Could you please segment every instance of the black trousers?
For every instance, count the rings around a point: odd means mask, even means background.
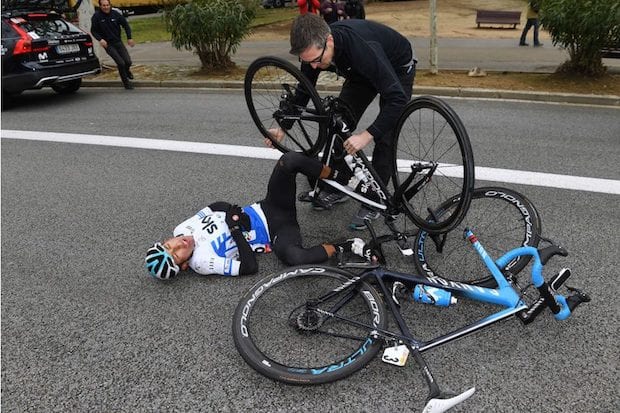
[[[356,125],[365,111],[376,96],[378,92],[368,81],[362,78],[351,77],[345,80],[339,97],[352,109]],[[385,185],[387,185],[392,175],[393,167],[393,158],[394,142],[393,129],[383,135],[374,137],[375,144],[372,156],[372,165]],[[397,75],[407,97],[408,101],[411,97],[415,74],[415,64],[408,73],[404,72]],[[380,96],[379,106],[382,109],[387,102]]]
[[[106,50],[107,54],[114,60],[117,66],[121,79],[124,83],[128,82],[128,73],[129,69],[132,64],[132,61],[127,50],[122,41],[118,41],[120,42],[108,43]]]
[[[307,248],[303,248],[300,228],[297,220],[296,205],[296,176],[300,172],[311,180],[318,179],[323,167],[322,163],[316,159],[294,152],[286,152],[278,161],[269,180],[267,193],[265,199],[260,202],[267,219],[273,251],[279,259],[288,265],[296,265],[318,263],[325,261],[328,257],[324,248],[320,245]]]

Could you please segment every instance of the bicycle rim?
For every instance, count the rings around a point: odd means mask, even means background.
[[[283,152],[293,151],[302,152],[311,156],[316,155],[326,134],[327,126],[325,122],[325,114],[322,102],[311,82],[294,66],[290,63],[277,57],[263,57],[254,61],[247,70],[244,83],[244,87],[246,102],[252,118],[262,135],[272,141],[274,147]],[[286,133],[284,138],[280,141],[275,140],[268,131],[273,128],[283,128]]]
[[[402,210],[419,228],[432,232],[448,232],[461,222],[468,208],[474,184],[474,163],[472,150],[466,130],[456,113],[445,102],[433,97],[423,96],[415,99],[408,104],[398,122],[396,130],[396,140],[394,150],[394,184],[396,192],[413,173],[413,168],[419,168],[413,179],[404,190],[403,197],[394,201],[402,206]],[[458,194],[459,198],[455,208],[429,220],[428,215],[454,194]],[[421,184],[418,190],[413,187],[417,184]]]
[[[372,333],[375,327],[384,328],[386,321],[383,304],[375,289],[365,283],[359,283],[359,291],[341,309],[334,309],[334,304],[352,289],[347,289],[326,302],[307,307],[308,300],[318,298],[349,281],[351,274],[333,268],[308,266],[289,269],[261,280],[241,300],[235,313],[233,324],[233,335],[236,347],[247,363],[261,374],[273,379],[292,384],[320,384],[340,379],[353,373],[372,360],[381,347],[380,340],[373,338]],[[347,321],[316,311],[315,308],[333,313]],[[366,326],[354,325],[351,320]]]
[[[508,251],[521,246],[537,246],[540,240],[541,223],[539,215],[533,204],[523,195],[515,191],[499,187],[475,188],[467,215],[457,229],[446,235],[443,251],[438,251],[436,243],[428,232],[420,231],[415,240],[416,255],[416,265],[422,273],[432,276],[439,276],[445,279],[483,286],[494,287],[496,282],[469,241],[463,238],[463,231],[466,226],[472,230],[490,256],[495,260]],[[503,269],[515,275],[521,271],[528,263],[531,258],[523,256],[512,261]],[[444,203],[439,209],[438,214],[448,213],[459,202],[456,196]]]

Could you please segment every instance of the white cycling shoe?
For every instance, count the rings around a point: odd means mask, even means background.
[[[423,413],[439,413],[444,412],[448,410],[458,404],[464,401],[473,395],[475,391],[475,387],[474,387],[458,395],[452,397],[448,397],[448,395],[440,394],[437,398],[433,398],[429,400],[424,408]]]

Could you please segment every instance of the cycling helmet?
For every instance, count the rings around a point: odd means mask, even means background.
[[[176,276],[179,272],[179,266],[175,263],[173,258],[163,246],[161,243],[157,242],[152,247],[148,249],[145,260],[145,265],[151,276],[161,279],[168,279]]]

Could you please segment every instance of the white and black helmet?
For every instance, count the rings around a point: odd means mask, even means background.
[[[177,275],[180,271],[179,267],[175,262],[173,258],[163,246],[161,243],[157,242],[152,247],[148,249],[145,260],[145,265],[151,276],[161,279],[168,279]]]

